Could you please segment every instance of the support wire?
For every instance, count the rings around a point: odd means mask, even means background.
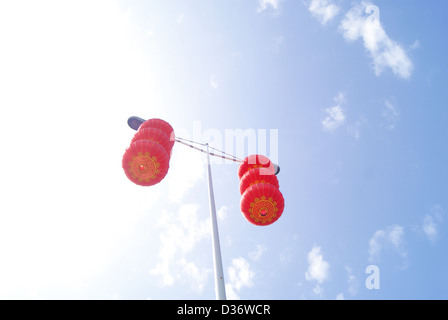
[[[177,137],[175,141],[190,147],[196,150],[200,151],[204,153],[208,153],[209,155],[236,162],[240,163],[244,161],[240,159],[233,155],[226,153],[225,152],[218,149],[212,147],[206,144],[197,142],[190,140]],[[204,147],[208,146],[208,148],[212,149],[220,153],[222,154],[211,153],[213,152],[208,152],[205,150],[195,146],[192,144],[196,144]]]

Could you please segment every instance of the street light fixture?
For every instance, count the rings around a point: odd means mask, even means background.
[[[221,254],[218,228],[216,210],[213,187],[211,170],[210,155],[234,161],[241,164],[244,161],[234,156],[228,154],[214,148],[210,147],[208,143],[201,143],[192,141],[177,137],[173,135],[170,139],[175,139],[175,141],[188,146],[196,150],[206,153],[207,159],[207,173],[209,197],[210,212],[212,231],[212,243],[214,267],[215,287],[216,300],[226,300],[226,295],[224,277]],[[132,115],[127,121],[130,128],[136,131],[138,131],[140,127],[146,120]],[[280,171],[280,166],[270,162],[273,166],[273,172],[276,176]],[[213,152],[210,152],[210,148],[218,151],[222,154],[219,155]],[[200,147],[193,145],[194,144],[199,145]]]

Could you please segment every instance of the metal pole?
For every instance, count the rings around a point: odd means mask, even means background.
[[[209,192],[210,212],[212,227],[212,239],[214,264],[215,286],[215,290],[216,300],[226,300],[226,296],[224,278],[221,255],[218,229],[216,211],[213,189],[211,171],[210,159],[209,146],[207,142],[206,146],[207,154],[207,166],[208,186]]]

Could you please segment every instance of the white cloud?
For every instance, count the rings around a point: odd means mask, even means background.
[[[228,209],[227,206],[221,206],[217,211],[217,216],[220,221],[224,221],[227,217],[227,213]]]
[[[188,262],[184,257],[179,262],[183,269],[186,275],[186,278],[190,286],[194,291],[198,292],[202,292],[202,291],[208,280],[210,275],[212,274],[212,270],[204,268],[200,269],[196,264],[192,262]]]
[[[211,75],[210,80],[210,84],[213,89],[217,89],[219,85],[216,79],[215,75]]]
[[[261,258],[261,257],[267,250],[267,248],[265,246],[261,245],[257,245],[257,248],[253,251],[249,253],[249,256],[252,260],[257,261]]]
[[[342,292],[340,293],[336,296],[336,300],[345,300],[344,294]]]
[[[403,241],[404,231],[402,226],[394,226],[388,230],[388,238],[389,240],[395,248],[399,249],[402,245]]]
[[[161,284],[163,286],[170,286],[174,284],[175,279],[171,272],[170,267],[169,260],[163,260],[162,262],[158,263],[155,267],[150,270],[150,274],[154,275],[158,275],[162,277]]]
[[[346,102],[346,94],[345,92],[339,91],[337,95],[334,97],[334,101],[339,105],[345,104]]]
[[[385,231],[383,230],[377,230],[369,241],[369,261],[372,262],[378,258],[383,246],[381,242],[385,237],[386,239]]]
[[[422,228],[424,232],[428,238],[431,242],[434,242],[437,236],[438,231],[437,229],[437,225],[434,219],[431,215],[426,215],[423,220],[423,223]]]
[[[254,272],[250,268],[250,264],[245,258],[240,257],[232,260],[232,265],[228,268],[229,280],[233,287],[238,291],[244,287],[249,287],[253,286]]]
[[[318,282],[315,287],[314,287],[312,291],[313,291],[314,294],[318,295],[322,295],[323,293],[323,289]]]
[[[228,299],[233,300],[239,299],[238,293],[242,288],[247,287],[252,287],[254,284],[253,280],[255,276],[255,274],[251,269],[250,265],[248,261],[242,257],[233,259],[231,264],[228,268],[228,276],[229,278],[226,284],[226,294]]]
[[[279,259],[282,266],[287,266],[291,261],[293,255],[292,252],[293,251],[292,247],[286,247],[283,251],[279,253]]]
[[[360,137],[360,128],[367,120],[362,117],[354,123],[350,123],[346,124],[346,117],[345,112],[343,106],[347,104],[346,92],[339,91],[337,95],[333,98],[337,105],[324,109],[327,115],[325,119],[321,122],[324,131],[328,132],[333,133],[340,127],[345,127],[348,134],[352,136],[358,141]]]
[[[420,42],[419,40],[415,40],[414,42],[410,47],[411,50],[414,50],[420,47]]]
[[[376,263],[380,261],[380,257],[382,252],[387,249],[392,249],[396,253],[403,259],[407,257],[407,253],[405,249],[404,242],[404,227],[399,225],[393,225],[383,230],[384,229],[377,230],[369,241],[369,261],[372,263]]]
[[[399,120],[400,114],[395,105],[391,102],[387,100],[385,102],[385,107],[382,112],[382,117],[386,120],[387,124],[386,128],[390,130],[396,129],[395,128]]]
[[[333,98],[337,105],[329,108],[326,108],[325,111],[327,113],[327,117],[322,121],[323,131],[334,132],[337,128],[341,126],[345,123],[346,117],[343,110],[342,105],[346,103],[346,94],[341,91]]]
[[[257,12],[260,13],[268,9],[268,7],[272,7],[270,8],[277,12],[278,12],[279,8],[279,1],[281,0],[258,0],[258,7]]]
[[[385,68],[390,68],[392,72],[402,78],[406,79],[410,77],[413,69],[413,64],[402,47],[390,38],[386,33],[379,19],[374,19],[370,17],[366,16],[366,10],[371,4],[364,1],[360,4],[355,6],[347,12],[339,27],[342,32],[345,39],[350,42],[363,38],[364,46],[372,58],[373,62],[373,67],[376,75],[379,76]],[[375,7],[377,11],[379,8]]]
[[[308,9],[317,20],[323,25],[325,25],[335,17],[339,12],[340,10],[341,9],[330,0],[312,0],[309,5]]]
[[[226,296],[227,300],[240,300],[240,298],[235,289],[231,284],[226,284],[225,287],[226,292]]]
[[[360,128],[362,125],[366,120],[364,119],[357,121],[354,124],[350,125],[347,126],[347,132],[357,140],[361,139],[360,138]]]
[[[337,128],[344,124],[346,118],[344,114],[343,110],[341,106],[337,105],[330,108],[325,109],[325,113],[326,112],[328,116],[322,121],[322,124],[324,131],[334,132]]]
[[[439,226],[443,221],[443,210],[441,206],[439,205],[435,205],[431,210],[431,212],[425,215],[423,219],[422,224],[420,228],[425,235],[432,244],[435,244],[437,240],[439,232]]]
[[[327,280],[329,276],[329,270],[330,264],[323,259],[323,255],[321,253],[321,247],[314,245],[310,252],[308,254],[308,260],[309,266],[305,274],[306,280],[311,281],[315,280],[320,284]],[[320,292],[320,287],[315,289]]]
[[[358,279],[353,273],[353,269],[348,266],[345,267],[345,268],[347,272],[347,279],[348,291],[351,296],[357,295],[356,294],[357,292],[359,287],[359,283]]]
[[[156,266],[149,271],[153,275],[161,277],[161,286],[168,286],[173,285],[176,279],[186,279],[193,289],[200,292],[203,288],[206,281],[211,270],[204,268],[200,268],[194,263],[187,260],[187,254],[193,250],[198,242],[207,237],[209,237],[211,232],[210,219],[200,220],[197,213],[200,205],[194,204],[184,204],[179,209],[177,215],[166,213],[161,216],[158,223],[163,230],[160,235],[161,247],[158,254],[159,260]]]

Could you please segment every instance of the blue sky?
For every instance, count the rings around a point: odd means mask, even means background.
[[[212,169],[227,295],[229,299],[448,299],[447,235],[448,153],[446,146],[447,90],[446,1],[337,1],[333,0],[125,1],[0,1],[0,126],[3,155],[1,160],[0,243],[0,299],[214,299],[212,249],[204,155],[176,143],[166,179],[150,189],[132,184],[121,169],[121,158],[135,133],[125,123],[130,115],[168,120],[180,137],[205,142],[243,157],[257,148],[282,166],[278,178],[285,201],[284,215],[271,227],[255,227],[244,219],[239,209],[238,165],[214,159]],[[368,290],[366,267],[376,265],[380,287]],[[236,142],[246,134],[243,148]]]

